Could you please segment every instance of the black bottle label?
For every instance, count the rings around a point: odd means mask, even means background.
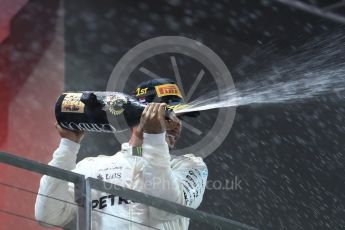
[[[146,105],[141,103],[135,98],[125,94],[116,92],[104,92],[84,91],[82,92],[70,92],[62,94],[57,100],[55,108],[55,113],[58,124],[63,128],[75,131],[81,130],[83,131],[112,133],[125,130],[129,127],[133,127],[139,124],[142,113]],[[184,108],[184,105],[175,105],[167,108],[166,113],[166,119],[170,119],[172,111],[179,108]]]

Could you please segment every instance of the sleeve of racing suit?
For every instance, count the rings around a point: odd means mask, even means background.
[[[143,172],[144,174],[145,192],[151,195],[167,200],[191,207],[196,208],[200,205],[206,184],[207,174],[207,169],[202,160],[199,162],[195,162],[192,160],[186,164],[187,166],[175,172],[171,167],[169,149],[165,139],[165,133],[159,134],[144,134],[143,149],[143,156],[145,160],[145,166]],[[172,220],[180,217],[179,216],[150,207],[150,217],[160,220]]]
[[[41,224],[48,227],[52,225],[59,226],[64,226],[74,219],[77,211],[77,206],[70,203],[74,203],[74,192],[73,186],[69,186],[69,182],[44,175],[41,179],[38,193],[35,205],[35,219]],[[80,145],[67,139],[62,138],[59,146],[54,153],[53,158],[48,164],[57,167],[71,171],[76,168],[76,160]],[[48,197],[53,197],[53,199]]]

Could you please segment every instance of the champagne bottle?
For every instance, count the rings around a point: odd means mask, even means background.
[[[146,105],[141,103],[135,98],[120,92],[106,92],[84,91],[82,92],[68,92],[61,95],[56,102],[55,110],[55,114],[58,124],[63,128],[75,131],[79,130],[95,132],[105,132],[112,133],[122,131],[124,130],[123,122],[125,122],[127,128],[135,126],[139,124],[141,115]],[[172,110],[167,109],[166,116],[168,117]],[[118,122],[109,122],[114,119]]]

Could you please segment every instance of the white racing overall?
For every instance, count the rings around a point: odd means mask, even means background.
[[[158,197],[190,207],[196,208],[200,205],[205,190],[208,172],[205,164],[202,159],[191,154],[176,157],[170,156],[168,146],[165,140],[165,133],[157,134],[145,134],[142,149],[142,156],[136,156],[132,154],[133,148],[127,143],[122,144],[122,150],[112,156],[101,156],[86,158],[75,164],[80,145],[76,143],[63,138],[53,155],[53,159],[48,164],[101,180]],[[188,229],[189,219],[169,213],[107,193],[92,190],[92,230],[120,229],[121,230],[150,229],[183,230]],[[50,224],[58,226],[64,226],[76,218],[77,208],[74,204],[74,184],[47,176],[42,176],[40,184],[39,193],[59,199],[65,202],[38,195],[35,206],[35,218],[44,225]]]

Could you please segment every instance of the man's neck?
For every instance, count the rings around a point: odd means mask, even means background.
[[[133,137],[133,135],[129,141],[129,145],[133,147],[141,147],[143,143],[143,141],[136,137]]]

